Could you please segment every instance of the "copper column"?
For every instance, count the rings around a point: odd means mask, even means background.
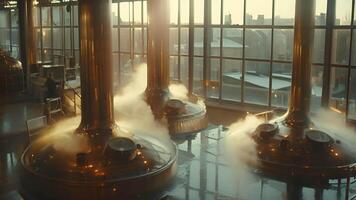
[[[33,0],[25,0],[21,1],[18,1],[19,13],[19,21],[20,33],[21,61],[25,70],[26,76],[26,80],[27,88],[29,88],[30,84],[31,65],[36,63],[36,49],[34,28],[33,13]]]
[[[147,101],[151,106],[152,110],[156,117],[162,116],[162,107],[168,99],[169,93],[168,89],[169,83],[169,22],[170,18],[169,11],[169,0],[149,0],[147,4],[148,14],[148,53],[147,57],[148,61],[147,66],[147,84],[146,95]]]
[[[311,91],[311,84],[310,80],[311,70],[311,65],[313,46],[314,32],[315,10],[315,0],[296,0],[295,17],[294,43],[293,58],[293,70],[291,90],[291,95],[289,105],[289,109],[288,114],[286,119],[286,123],[291,126],[307,126],[309,123],[309,110]]]
[[[111,21],[111,0],[79,0],[80,48],[81,83],[82,103],[82,118],[81,123],[78,129],[79,132],[83,131],[92,135],[105,138],[112,136],[112,129],[114,125],[113,109],[112,74]],[[100,136],[96,132],[100,129]]]
[[[34,15],[33,11],[34,5],[33,6],[34,0],[25,0],[28,2],[27,5],[27,27],[27,31],[28,37],[27,35],[28,43],[28,62],[31,66],[32,65],[36,63],[36,45],[35,36],[34,21],[33,17]]]

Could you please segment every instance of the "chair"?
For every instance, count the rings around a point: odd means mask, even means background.
[[[43,116],[39,117],[27,120],[26,122],[26,126],[28,135],[28,142],[31,143],[33,137],[38,136],[40,135],[40,131],[41,129],[46,127],[48,124],[47,116]]]
[[[65,114],[63,110],[61,98],[59,97],[55,98],[47,98],[46,101],[46,113],[48,117],[48,121],[49,119],[52,123],[54,121],[53,116],[55,114],[59,113],[63,115],[64,116]]]

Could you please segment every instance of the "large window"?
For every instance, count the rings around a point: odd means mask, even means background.
[[[34,22],[36,34],[37,56],[37,60],[42,61],[52,61],[56,63],[64,63],[64,57],[71,57],[75,59],[75,64],[79,64],[79,37],[78,14],[78,7],[75,2],[71,2],[61,3],[52,3],[47,5],[43,5],[37,4],[34,10]]]
[[[146,62],[146,58],[147,24],[147,2],[142,0],[134,1],[117,1],[113,0],[112,9],[112,17],[113,27],[112,31],[113,43],[112,42],[113,50],[114,78],[115,89],[125,84],[134,68],[140,64]]]
[[[213,101],[226,102],[240,104],[257,104],[268,107],[287,107],[291,83],[294,29],[294,10],[295,0],[169,0],[171,5],[170,12],[170,77],[172,81],[177,81],[182,83],[193,92]],[[334,1],[335,5],[327,5],[327,0],[316,0],[315,31],[312,73],[312,92],[311,107],[316,110],[321,107],[323,96],[330,89],[328,101],[329,105],[343,112],[347,112],[349,118],[356,119],[356,91],[354,87],[356,78],[356,64],[355,19],[355,0],[346,0]],[[146,1],[120,1],[113,6],[114,26],[114,56],[121,80],[128,74],[134,65],[145,60],[146,38]],[[330,16],[335,16],[331,25]],[[324,71],[328,72],[325,78]]]
[[[240,105],[251,104],[267,107],[287,107],[291,84],[294,29],[294,9],[295,0],[170,0],[170,39],[169,44],[170,66],[170,75],[171,81],[183,83],[191,91],[206,98],[210,101]],[[317,110],[321,104],[326,102],[332,107],[347,114],[349,119],[356,119],[356,41],[355,37],[356,29],[355,0],[335,0],[331,5],[327,5],[327,0],[316,0],[315,31],[312,73],[312,91],[311,108]],[[113,0],[112,9],[113,62],[114,68],[115,88],[119,88],[124,85],[134,68],[141,63],[146,62],[147,44],[147,0]],[[77,64],[79,59],[78,9],[76,2],[64,4],[59,3],[48,6],[37,6],[36,13],[36,23],[38,55],[39,60],[52,60],[58,55],[70,55],[76,58]],[[1,12],[0,31],[15,33],[17,29],[14,13],[7,10]],[[17,47],[12,35],[6,34],[1,34],[1,45],[10,50]]]
[[[342,112],[346,112],[348,119],[356,120],[356,43],[356,31],[355,0],[338,0],[334,3],[336,4],[334,24],[332,30],[331,66],[330,81],[330,96],[329,105],[334,108]]]
[[[12,57],[19,58],[20,56],[19,40],[18,13],[18,9],[16,8],[6,8],[1,10],[0,11],[0,48],[5,50],[5,51],[9,52]]]

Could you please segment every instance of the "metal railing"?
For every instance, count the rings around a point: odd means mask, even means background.
[[[77,109],[81,110],[81,106],[80,101],[78,103],[78,99],[81,100],[81,94],[78,88],[74,88],[69,85],[66,83],[65,82],[65,87],[66,87],[63,92],[63,96],[65,97],[73,103],[74,113],[77,114]],[[72,95],[68,95],[66,92],[66,91],[70,91]]]

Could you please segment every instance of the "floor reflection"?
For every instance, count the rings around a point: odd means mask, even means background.
[[[224,155],[224,141],[226,133],[221,126],[211,126],[206,130],[197,134],[195,137],[177,142],[179,150],[178,170],[177,175],[171,186],[163,192],[163,199],[170,200],[271,200],[283,200],[287,199],[292,200],[296,199],[311,200],[315,199],[332,200],[345,200],[345,189],[346,181],[342,180],[338,184],[338,180],[334,180],[330,182],[330,188],[323,190],[315,190],[312,188],[302,188],[296,185],[292,185],[270,179],[257,176],[252,176],[247,179],[240,174],[236,173],[237,169],[229,165],[229,161]],[[0,146],[0,199],[9,200],[22,200],[18,190],[19,159],[22,151],[26,144],[22,139],[9,141],[2,139]],[[352,184],[350,190],[350,194],[356,194],[356,184]],[[351,182],[355,181],[354,177]]]

